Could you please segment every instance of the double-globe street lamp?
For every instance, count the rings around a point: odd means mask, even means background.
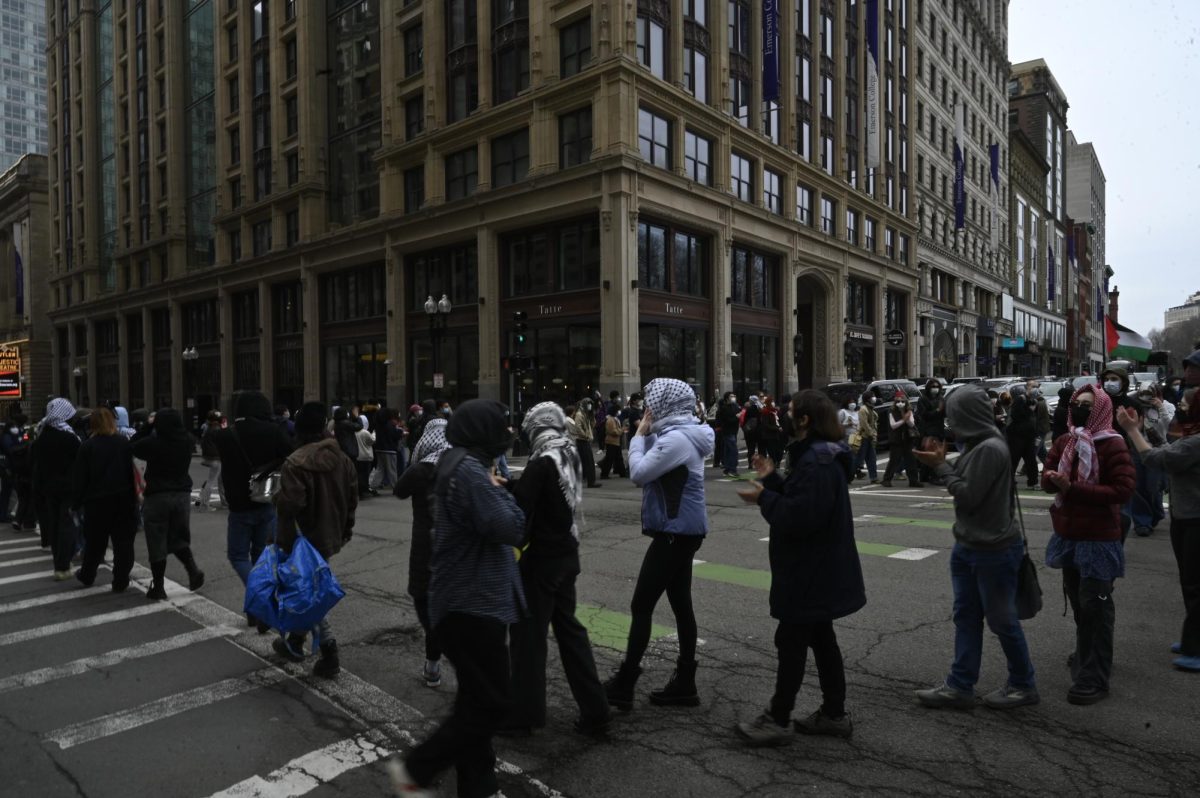
[[[434,398],[437,399],[437,392],[441,385],[438,384],[444,380],[439,370],[439,353],[441,342],[445,334],[452,306],[446,294],[442,294],[441,298],[435,302],[431,294],[423,305],[429,319],[430,327],[430,337],[432,352],[431,361]]]
[[[187,410],[188,430],[195,430],[195,397],[193,397],[195,364],[199,357],[199,351],[193,346],[184,349],[182,355],[185,371],[185,406]]]

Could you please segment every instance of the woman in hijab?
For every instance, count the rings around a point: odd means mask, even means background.
[[[70,423],[76,413],[74,406],[65,398],[55,398],[48,403],[40,432],[31,447],[33,464],[32,491],[42,538],[43,547],[50,546],[53,555],[55,580],[62,581],[71,578],[71,561],[78,547],[78,530],[70,510],[73,503],[72,472],[81,441]]]
[[[882,482],[883,487],[892,487],[893,474],[903,469],[908,479],[910,488],[922,488],[917,463],[913,453],[918,433],[914,414],[909,404],[907,395],[902,391],[898,391],[894,397],[891,409],[886,416],[889,423],[889,459]]]
[[[1120,509],[1132,497],[1137,475],[1124,439],[1112,427],[1112,402],[1107,393],[1090,384],[1077,390],[1070,401],[1070,432],[1056,440],[1048,456],[1040,484],[1047,493],[1058,494],[1050,510],[1054,532],[1046,549],[1046,565],[1063,570],[1064,590],[1071,605],[1076,625],[1076,648],[1068,660],[1073,682],[1066,699],[1072,704],[1093,704],[1107,697],[1112,662],[1115,609],[1112,593],[1115,579],[1124,575],[1124,555]]]
[[[425,793],[440,773],[454,765],[459,796],[490,796],[498,791],[491,738],[513,707],[506,633],[524,612],[524,598],[513,549],[523,541],[526,517],[502,481],[491,470],[493,461],[511,445],[507,407],[493,400],[477,399],[464,402],[449,419],[445,437],[452,447],[439,457],[434,491],[437,503],[430,587],[430,622],[457,674],[458,690],[452,716],[420,745],[413,749],[404,763],[395,762],[391,769],[394,785],[402,795]]]
[[[641,673],[640,661],[649,643],[653,610],[665,591],[675,616],[679,640],[679,657],[674,675],[662,690],[651,691],[650,702],[665,706],[697,706],[700,700],[695,688],[697,628],[691,600],[692,559],[708,531],[704,483],[705,458],[714,450],[714,433],[711,427],[694,422],[694,389],[680,380],[658,378],[644,386],[646,411],[629,446],[630,479],[643,489],[641,516],[643,534],[652,538],[644,558],[631,602],[632,619],[625,657],[617,673],[604,684],[610,705],[626,712],[632,708],[635,685]]]
[[[584,733],[602,733],[610,721],[607,699],[597,672],[587,630],[576,618],[576,578],[580,571],[578,550],[583,492],[582,469],[577,449],[566,431],[566,417],[556,402],[544,402],[528,410],[522,428],[532,448],[520,480],[509,485],[528,521],[528,534],[519,565],[529,613],[510,629],[515,708],[505,724],[506,730],[520,734],[546,725],[546,666],[548,630],[552,625],[567,680],[581,713],[575,728]]]
[[[1172,663],[1180,670],[1200,673],[1200,391],[1193,389],[1183,398],[1167,434],[1175,439],[1166,446],[1153,447],[1142,433],[1136,414],[1124,408],[1118,410],[1118,422],[1127,433],[1146,466],[1166,473],[1170,483],[1171,541],[1177,563],[1185,607],[1185,617],[1180,641],[1171,646],[1172,652],[1179,655]]]
[[[189,473],[195,440],[186,429],[179,410],[167,408],[157,411],[154,435],[133,443],[133,455],[146,462],[143,520],[153,583],[146,597],[151,600],[165,600],[166,596],[164,583],[168,556],[174,554],[187,571],[190,591],[198,590],[205,582],[205,575],[197,566],[190,548],[190,521],[192,480]]]
[[[434,495],[433,494],[438,460],[449,447],[445,434],[448,421],[441,418],[433,418],[423,425],[424,430],[414,448],[411,465],[401,474],[393,490],[394,495],[401,499],[412,499],[412,531],[407,592],[413,599],[414,607],[425,636],[425,661],[420,673],[427,687],[435,688],[441,685],[441,650],[431,627],[429,612],[429,587],[431,568]]]
[[[90,436],[80,447],[75,461],[73,475],[75,508],[83,511],[83,535],[86,542],[82,566],[75,574],[77,579],[87,587],[93,584],[111,538],[113,552],[112,591],[120,593],[128,587],[130,574],[134,561],[134,541],[137,515],[133,457],[129,442],[116,425],[114,414],[106,408],[99,408],[90,417]]]

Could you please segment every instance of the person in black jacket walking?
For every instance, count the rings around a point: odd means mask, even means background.
[[[36,528],[36,517],[32,495],[32,458],[30,437],[24,428],[28,418],[20,413],[13,413],[0,439],[0,450],[6,457],[11,478],[17,497],[17,507],[11,519],[13,529],[18,532]]]
[[[723,473],[728,476],[738,476],[738,459],[737,439],[740,426],[739,409],[736,394],[728,392],[724,397],[720,407],[716,413],[717,431],[720,439],[718,446],[721,452],[721,464],[723,468]]]
[[[91,415],[89,422],[91,435],[79,448],[73,471],[73,493],[76,512],[82,508],[85,547],[82,565],[75,573],[76,578],[87,587],[93,585],[111,538],[113,552],[111,591],[120,593],[127,588],[134,561],[134,542],[137,526],[136,494],[133,473],[134,466],[131,446],[125,436],[118,432],[114,414],[106,408],[100,408]]]
[[[276,513],[273,504],[250,501],[250,477],[277,469],[291,452],[293,447],[285,432],[272,418],[272,408],[266,396],[256,390],[240,394],[236,399],[234,421],[216,435],[215,439],[222,465],[221,477],[230,511],[227,530],[227,558],[244,585],[252,567],[265,547],[275,536]]]
[[[434,487],[438,460],[449,447],[445,434],[447,423],[446,419],[434,418],[423,426],[424,430],[413,451],[412,464],[401,475],[393,491],[396,498],[412,500],[412,532],[407,593],[413,598],[414,608],[425,635],[425,659],[421,675],[427,687],[435,688],[441,685],[441,649],[431,626],[429,612],[429,584],[431,575]]]
[[[1006,438],[1010,451],[1013,469],[1017,468],[1019,462],[1023,459],[1028,488],[1039,489],[1039,470],[1036,452],[1036,409],[1024,385],[1015,385],[1010,390],[1012,401],[1006,433]]]
[[[917,429],[922,441],[945,442],[945,401],[942,397],[942,386],[940,381],[932,377],[927,382],[918,399],[915,414]],[[935,483],[936,478],[931,469],[918,463],[919,481]]]
[[[166,599],[164,583],[168,554],[174,554],[188,572],[190,590],[195,591],[203,585],[206,576],[197,566],[190,548],[190,499],[192,483],[189,473],[194,439],[184,428],[182,416],[177,410],[167,408],[157,411],[154,435],[140,440],[133,445],[133,455],[147,463],[143,515],[147,547],[153,581],[146,598],[153,600]]]
[[[820,392],[806,389],[792,400],[791,413],[798,440],[788,448],[791,469],[785,482],[769,459],[759,455],[753,464],[760,479],[738,493],[746,503],[757,504],[770,526],[769,553],[771,572],[770,613],[778,622],[775,638],[779,658],[775,692],[768,710],[751,723],[739,723],[735,730],[751,745],[775,745],[791,739],[790,718],[804,676],[808,648],[813,650],[823,699],[821,707],[804,719],[795,721],[796,732],[850,737],[853,725],[845,709],[846,687],[843,662],[832,621],[855,613],[867,603],[862,571],[854,537],[853,516],[848,490],[853,460],[843,440],[833,401]]]
[[[509,629],[515,706],[504,726],[511,732],[526,733],[546,725],[546,686],[547,632],[552,626],[567,680],[581,714],[575,726],[581,733],[602,733],[610,721],[607,697],[599,679],[587,630],[576,618],[576,578],[581,570],[578,551],[583,493],[582,467],[574,443],[566,433],[566,418],[559,405],[549,401],[535,406],[526,413],[522,428],[532,447],[528,462],[520,480],[509,485],[528,521],[528,535],[519,565],[529,613]]]
[[[32,487],[43,547],[49,546],[53,552],[55,580],[62,581],[71,578],[70,566],[78,544],[78,530],[70,512],[72,504],[72,471],[80,444],[79,436],[70,424],[76,413],[74,406],[65,398],[56,398],[49,402],[40,432],[31,447],[33,463]]]

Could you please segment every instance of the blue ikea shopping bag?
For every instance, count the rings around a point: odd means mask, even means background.
[[[326,561],[302,535],[298,535],[289,556],[282,558],[280,549],[272,544],[267,547],[252,570],[247,582],[244,610],[281,632],[306,632],[314,628],[318,623],[345,595]]]

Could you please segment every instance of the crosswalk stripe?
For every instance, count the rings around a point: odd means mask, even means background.
[[[856,548],[860,554],[889,558],[904,559],[922,559],[922,557],[900,556],[907,551],[927,551],[922,549],[906,549],[905,547],[891,544],[874,543],[860,540],[856,540]],[[874,516],[860,516],[857,520],[874,520],[882,517]],[[759,542],[769,542],[770,537],[762,537]],[[938,552],[931,550],[931,554]]]
[[[11,567],[46,562],[47,558],[44,554],[44,556],[24,558],[8,561],[0,561],[0,568]]]
[[[373,763],[391,754],[387,737],[380,731],[369,731],[304,754],[263,777],[254,776],[215,794],[210,798],[298,798],[350,770]]]
[[[23,543],[27,543],[38,539],[37,538],[21,537],[4,541],[0,541],[0,547],[15,545]]]
[[[173,609],[175,605],[166,601],[158,601],[122,610],[96,615],[0,635],[0,647],[24,642],[54,635],[126,620]]]
[[[0,577],[0,586],[22,582],[43,579],[48,579],[54,575],[53,571],[46,572],[40,571],[7,577]]]
[[[939,553],[937,550],[918,548],[910,548],[887,556],[891,558],[906,560],[915,561],[924,559]]]
[[[0,553],[4,555],[36,551],[42,551],[41,545],[35,545],[22,548],[10,549],[3,549]],[[46,557],[50,556],[49,552],[46,552]]]
[[[148,657],[182,648],[211,639],[236,635],[240,630],[227,626],[203,628],[163,639],[111,651],[95,656],[78,659],[61,665],[48,667],[0,679],[0,694],[14,690],[22,689],[81,674],[93,669],[108,667],[127,661]]]
[[[271,686],[289,677],[287,673],[272,667],[256,671],[249,674],[202,686],[94,719],[67,726],[44,735],[44,740],[55,743],[63,750],[130,730],[192,710],[206,706],[258,689]]]
[[[94,586],[94,587],[72,590],[68,592],[57,593],[0,605],[0,614],[16,612],[70,600],[82,598],[110,591],[109,586]]]

